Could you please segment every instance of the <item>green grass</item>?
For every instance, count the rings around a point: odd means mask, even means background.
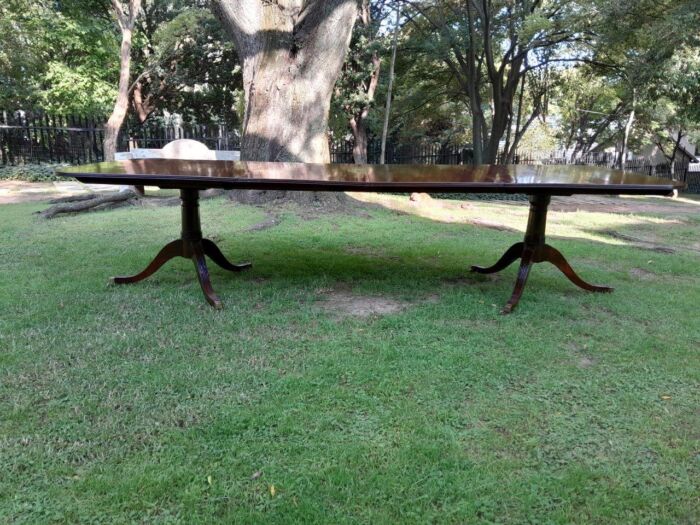
[[[245,231],[265,218],[263,210],[217,201],[202,202],[204,230],[234,260],[253,260],[254,270],[234,276],[211,266],[213,284],[227,307],[218,313],[205,304],[188,260],[172,261],[150,280],[133,286],[109,287],[107,277],[141,269],[162,245],[178,235],[178,208],[129,209],[44,221],[31,214],[43,205],[0,206],[0,523],[7,523],[697,523],[700,519],[700,359],[700,256],[681,247],[697,242],[700,213],[669,222],[660,217],[578,213],[552,214],[554,243],[586,279],[617,287],[612,295],[594,295],[578,290],[548,265],[535,266],[519,309],[510,316],[498,315],[514,284],[514,267],[491,279],[467,273],[468,264],[490,263],[521,235],[373,209],[366,215],[331,215],[305,220],[288,207],[279,225],[262,231]],[[338,316],[321,300],[333,290],[350,290],[357,295],[387,297],[412,304],[399,313],[363,318]],[[612,228],[635,235],[651,232],[680,248],[672,254],[643,250],[599,233]],[[508,209],[521,229],[526,208],[478,202],[474,215],[503,218]]]

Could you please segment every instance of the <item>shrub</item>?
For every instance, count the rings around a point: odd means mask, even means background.
[[[46,182],[62,180],[67,180],[63,177],[60,177],[55,174],[55,169],[63,164],[26,164],[28,165],[8,166],[0,166],[0,180],[17,180],[31,182]]]

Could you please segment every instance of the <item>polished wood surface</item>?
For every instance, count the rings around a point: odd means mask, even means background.
[[[667,195],[686,186],[681,182],[595,166],[551,165],[484,165],[480,166],[426,165],[383,165],[326,164],[177,160],[167,159],[139,159],[123,161],[107,162],[57,169],[59,175],[74,177],[83,182],[134,185],[152,185],[168,188],[280,189],[302,191],[441,192],[486,192],[561,195],[584,194],[632,194]]]

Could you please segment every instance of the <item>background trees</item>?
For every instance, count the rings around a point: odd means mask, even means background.
[[[114,25],[107,10],[107,4],[97,0],[66,0],[58,4],[25,0],[10,0],[0,5],[0,107],[11,109],[40,107],[55,113],[70,114],[105,114],[113,104],[116,93],[119,48]]]
[[[111,0],[64,0],[60,2],[42,2],[23,0],[12,0],[0,6],[0,107],[8,109],[25,109],[40,108],[52,113],[69,114],[108,115],[115,101],[119,74],[119,54],[121,33],[111,10]],[[212,116],[227,118],[232,125],[237,122],[235,107],[242,92],[240,64],[232,42],[204,0],[144,0],[133,30],[129,111],[141,121],[168,112],[179,112],[203,122]]]
[[[142,124],[152,116],[162,115],[164,111],[180,114],[186,119],[202,123],[224,121],[231,126],[239,126],[244,108],[242,102],[242,79],[240,63],[232,41],[204,1],[178,0],[165,3],[160,0],[146,0],[142,15],[138,21],[139,37],[135,45],[135,67],[131,101],[134,115]]]
[[[247,158],[326,160],[328,139],[352,141],[355,162],[366,162],[368,143],[382,135],[395,13],[400,9],[395,85],[388,129],[390,142],[473,144],[476,162],[510,161],[520,147],[564,147],[574,156],[613,148],[621,164],[631,149],[638,152],[653,144],[672,160],[684,141],[699,138],[699,45],[700,7],[696,0],[338,0],[334,2],[301,1],[217,0],[213,3],[223,23],[214,15],[207,0],[143,0],[133,26],[128,80],[119,90],[121,35],[111,0],[64,0],[60,2],[9,0],[0,6],[0,108],[39,108],[56,113],[108,115],[126,84],[126,115],[138,125],[172,114],[203,123],[223,121],[242,132]]]
[[[348,53],[339,78],[336,84],[333,108],[336,120],[336,134],[342,137],[349,126],[353,141],[353,156],[355,163],[367,163],[367,153],[370,112],[375,104],[375,95],[382,70],[381,57],[386,52],[387,42],[382,33],[382,24],[388,13],[386,0],[373,2],[362,0],[360,6]]]

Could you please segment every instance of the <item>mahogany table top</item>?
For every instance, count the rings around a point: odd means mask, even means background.
[[[131,185],[152,185],[164,188],[193,189],[221,188],[228,189],[255,189],[309,191],[336,191],[458,193],[515,193],[561,195],[584,194],[628,194],[667,195],[686,186],[683,182],[595,166],[557,165],[383,165],[321,164],[153,159],[139,159],[91,164],[57,169],[59,175],[76,178],[82,182]]]

